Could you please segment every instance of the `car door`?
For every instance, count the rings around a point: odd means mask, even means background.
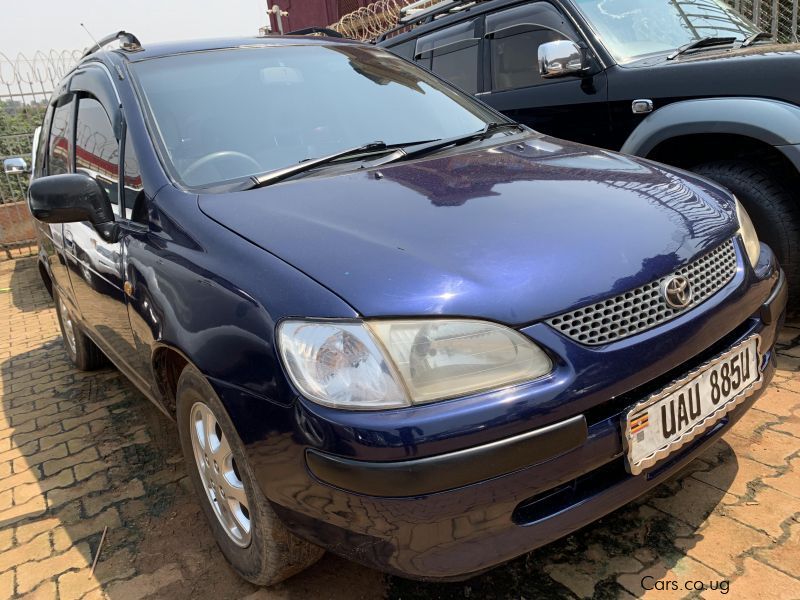
[[[598,60],[592,56],[588,74],[547,79],[541,77],[538,65],[538,50],[541,45],[548,42],[567,39],[583,45],[583,39],[560,8],[548,1],[539,1],[488,14],[485,19],[483,56],[485,89],[478,94],[481,99],[508,116],[541,132],[554,136],[600,146],[607,142],[610,131],[610,122],[607,106],[607,77]]]
[[[124,257],[130,210],[125,210],[125,196],[121,182],[122,175],[120,133],[125,128],[113,126],[118,113],[109,108],[100,98],[109,96],[108,90],[93,94],[92,78],[103,82],[106,75],[102,72],[83,78],[77,98],[74,147],[75,171],[84,173],[94,178],[105,192],[111,202],[120,233],[119,240],[105,241],[89,222],[64,224],[64,240],[71,284],[82,322],[90,336],[115,363],[141,386],[148,387],[143,376],[142,358],[133,339],[126,303]]]

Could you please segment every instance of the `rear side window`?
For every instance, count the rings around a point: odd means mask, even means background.
[[[408,60],[413,60],[415,52],[416,40],[412,40],[402,43],[392,47],[388,47],[387,49],[397,55]]]
[[[53,115],[48,148],[48,163],[47,174],[54,175],[72,172],[71,157],[71,141],[72,137],[71,128],[72,118],[74,114],[75,101],[73,96],[65,96],[58,101]]]
[[[469,93],[476,93],[478,89],[479,40],[476,36],[476,21],[470,21],[449,27],[418,39],[414,58],[416,62],[428,68],[440,76]]]
[[[492,91],[499,91],[539,85],[544,82],[539,73],[538,66],[538,50],[540,45],[547,42],[566,39],[576,39],[570,26],[558,10],[547,2],[539,2],[488,15],[486,19],[486,36],[489,41]]]
[[[90,97],[80,98],[76,126],[76,142],[75,146],[76,170],[84,172],[97,180],[100,185],[106,192],[111,202],[115,214],[120,217],[119,202],[119,146],[116,139],[111,121],[100,102]]]

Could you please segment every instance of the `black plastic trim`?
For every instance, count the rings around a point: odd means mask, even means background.
[[[588,431],[587,422],[582,414],[566,420],[522,434],[483,445],[445,454],[413,460],[390,462],[366,462],[330,455],[311,448],[306,451],[306,462],[312,474],[321,481],[346,490],[371,496],[392,497],[418,496],[460,487],[512,472],[559,456],[582,445],[587,439]]]

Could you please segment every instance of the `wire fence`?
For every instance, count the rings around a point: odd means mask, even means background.
[[[30,57],[19,54],[13,59],[0,51],[0,161],[12,157],[23,157],[30,165],[34,131],[41,123],[48,99],[59,80],[74,67],[80,58],[81,51],[38,51]],[[28,176],[0,174],[0,257],[12,247],[29,244],[35,236],[25,202],[28,182]],[[778,42],[798,43],[798,0],[725,0],[735,9]],[[413,0],[378,0],[345,15],[330,27],[349,37],[366,41],[372,40],[398,23],[402,8],[410,4]],[[415,8],[423,10],[442,0],[431,0],[427,2],[417,2]],[[351,0],[339,0],[342,9],[357,5]],[[691,4],[691,0],[684,0],[683,4]]]
[[[800,0],[724,0],[733,8],[763,30],[771,35],[774,40],[784,43],[798,42],[798,6]],[[365,41],[373,40],[386,31],[397,25],[403,8],[414,0],[377,0],[366,6],[358,8],[346,14],[329,27],[348,37]],[[417,2],[416,9],[423,10],[439,3],[444,4],[443,0],[430,0],[426,2]],[[353,4],[352,0],[340,0],[340,7],[346,10],[346,6]],[[686,0],[680,4],[691,5],[693,0]]]
[[[41,124],[49,97],[58,82],[77,62],[80,57],[80,51],[51,51],[35,53],[31,58],[20,54],[13,59],[0,51],[0,162],[7,158],[22,157],[31,165],[34,131]],[[0,173],[0,259],[29,253],[35,232],[25,201],[29,179],[27,174],[8,175],[4,171]]]
[[[799,41],[798,34],[798,7],[800,0],[725,0],[738,12],[750,20],[758,27],[771,35],[774,40],[784,43],[795,43]]]

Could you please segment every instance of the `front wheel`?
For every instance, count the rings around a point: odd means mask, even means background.
[[[800,298],[800,207],[798,201],[781,181],[781,176],[768,168],[741,160],[713,162],[699,165],[692,170],[698,174],[718,182],[733,192],[742,203],[753,221],[760,239],[774,251],[787,277],[790,299]]]
[[[244,447],[224,407],[213,389],[201,373],[191,366],[187,366],[180,375],[177,390],[177,418],[181,444],[189,475],[215,538],[225,557],[242,577],[257,585],[270,585],[275,584],[301,571],[316,562],[325,553],[322,549],[296,537],[282,524],[259,488],[245,454]]]

